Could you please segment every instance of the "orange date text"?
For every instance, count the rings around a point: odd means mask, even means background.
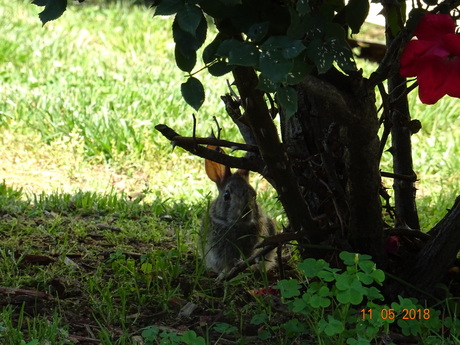
[[[373,319],[374,317],[378,317],[385,320],[387,319],[391,320],[399,317],[405,320],[418,320],[423,319],[427,320],[430,319],[430,309],[427,308],[423,309],[403,309],[398,313],[395,309],[389,308],[384,308],[380,310],[368,309],[361,309],[361,316],[363,320],[368,319]]]

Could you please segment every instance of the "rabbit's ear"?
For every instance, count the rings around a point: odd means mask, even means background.
[[[207,176],[220,187],[224,182],[231,174],[231,171],[229,167],[219,163],[209,160],[205,159],[205,168]],[[209,145],[208,148],[217,150],[223,153],[223,150],[218,147],[212,146]]]
[[[237,170],[237,174],[238,174],[242,177],[247,181],[249,181],[249,170],[245,169],[239,169]]]

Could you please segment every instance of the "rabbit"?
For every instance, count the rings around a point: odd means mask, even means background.
[[[205,160],[205,168],[207,175],[217,186],[219,193],[218,197],[211,202],[209,213],[203,221],[202,228],[203,254],[206,266],[211,269],[221,277],[227,273],[237,262],[248,257],[254,253],[254,247],[266,237],[275,235],[275,222],[264,213],[256,201],[256,192],[249,183],[249,171],[241,169],[232,174],[229,167],[209,160]],[[263,264],[268,271],[274,264],[274,250],[265,255],[265,259],[256,265],[261,269]]]

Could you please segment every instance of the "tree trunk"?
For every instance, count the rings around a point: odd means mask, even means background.
[[[317,225],[312,218],[306,203],[301,194],[297,179],[292,169],[291,163],[288,158],[284,149],[264,98],[264,93],[257,89],[258,79],[254,69],[247,67],[236,67],[233,72],[235,79],[235,83],[238,89],[242,102],[245,113],[246,120],[252,130],[259,149],[260,155],[265,162],[267,167],[267,174],[273,182],[291,224],[293,231],[304,231],[313,235],[318,231]]]
[[[310,76],[297,86],[299,98],[298,112],[290,119],[281,118],[283,141],[292,160],[294,169],[304,190],[304,196],[314,216],[322,221],[323,235],[313,240],[317,243],[322,243],[333,234],[333,244],[342,249],[351,249],[372,255],[379,264],[384,265],[385,257],[383,250],[383,227],[379,192],[380,188],[378,122],[373,89],[368,88],[365,79],[358,74],[346,79],[337,71],[332,71],[322,76]]]
[[[411,121],[406,93],[405,79],[399,75],[395,75],[390,77],[388,82],[391,108],[390,113],[392,125],[391,130],[392,141],[391,152],[393,156],[393,167],[395,175],[416,176],[413,168],[411,138],[410,121]],[[393,187],[395,196],[396,227],[407,226],[413,229],[420,229],[419,220],[415,200],[416,192],[415,183],[409,180],[395,179]]]
[[[390,151],[393,156],[393,167],[395,175],[415,176],[413,169],[410,122],[411,121],[407,97],[406,80],[399,73],[399,65],[396,65],[388,78],[388,90],[390,105],[390,116],[391,124],[392,146]],[[416,206],[415,197],[416,193],[415,182],[409,180],[395,179],[393,187],[395,196],[396,227],[403,227],[408,226],[413,229],[420,229],[419,220]],[[399,14],[400,25],[403,26],[401,10],[400,5],[395,2],[385,2],[383,5],[388,14],[392,11]],[[386,41],[388,48],[396,38],[388,21],[389,16],[386,17]]]
[[[456,200],[453,207],[448,213],[429,233],[432,236],[422,249],[406,267],[405,275],[407,280],[419,288],[429,292],[434,291],[435,285],[441,281],[454,261],[460,249],[460,195]]]

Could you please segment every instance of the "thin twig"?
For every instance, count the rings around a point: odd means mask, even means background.
[[[417,177],[414,173],[414,175],[406,175],[398,174],[387,172],[381,171],[380,173],[382,177],[387,177],[395,179],[407,181],[411,182],[415,182],[417,181]]]
[[[196,118],[195,114],[192,113],[193,124],[192,137],[194,140],[195,144],[196,145],[197,145],[196,140]],[[195,146],[195,147],[196,150],[196,146]]]
[[[217,127],[217,139],[220,140],[220,134],[222,130],[222,128],[221,128],[217,119],[216,116],[213,116],[213,119]]]
[[[414,237],[418,238],[422,240],[427,240],[432,239],[430,235],[423,232],[418,229],[397,228],[391,228],[385,230],[387,236],[399,236]]]
[[[221,277],[218,278],[218,280],[225,280],[225,281],[229,280],[233,278],[240,273],[244,271],[247,267],[257,263],[259,258],[267,254],[271,251],[275,249],[278,245],[268,245],[262,249],[258,251],[257,251],[246,260],[239,261],[231,270]]]
[[[377,85],[382,98],[382,105],[383,109],[382,120],[384,124],[384,129],[383,131],[379,149],[379,161],[381,161],[381,158],[388,138],[391,131],[392,124],[390,115],[390,104],[389,100],[388,95],[382,82]]]

